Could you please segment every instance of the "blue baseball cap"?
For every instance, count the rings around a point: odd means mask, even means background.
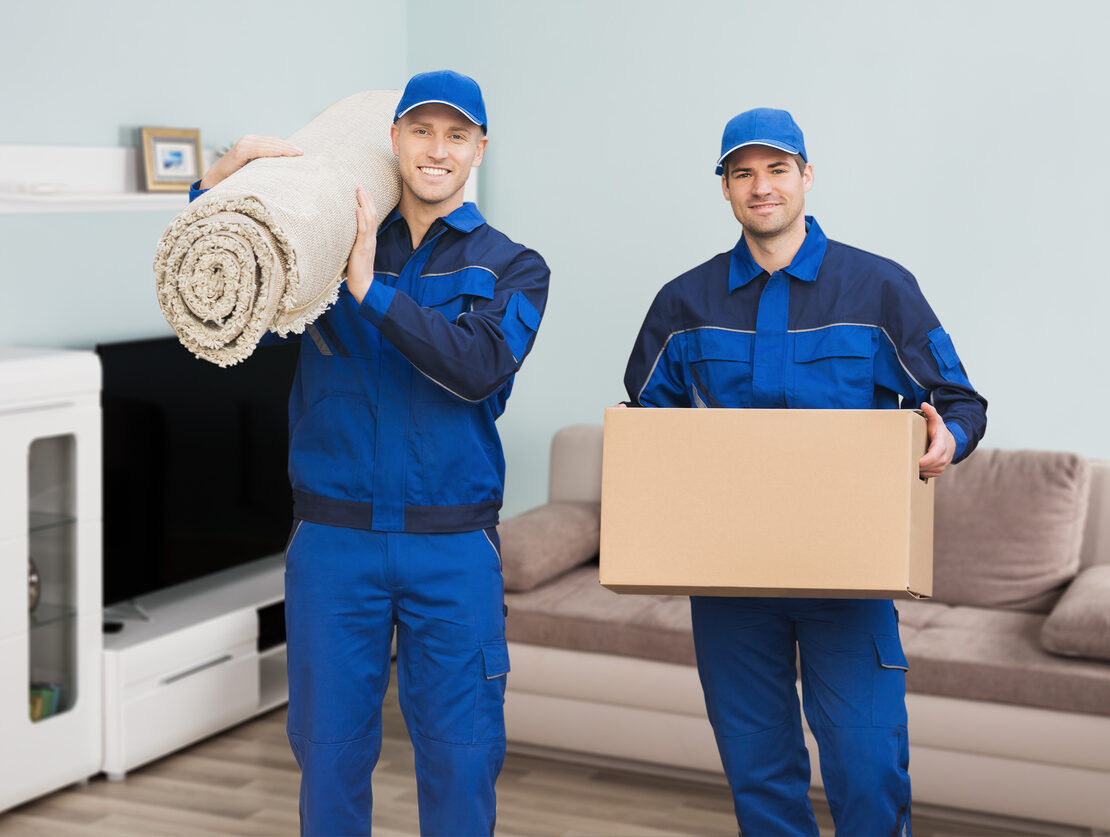
[[[766,108],[758,108],[743,112],[730,120],[726,125],[723,133],[720,158],[718,157],[715,174],[723,175],[723,162],[727,156],[737,149],[749,145],[764,145],[793,154],[798,154],[808,163],[802,131],[788,111]]]
[[[433,103],[445,104],[459,111],[470,121],[479,126],[485,131],[487,127],[486,111],[481,91],[476,81],[469,77],[450,70],[441,70],[417,74],[410,79],[405,88],[395,113],[394,122],[414,108],[424,104]]]

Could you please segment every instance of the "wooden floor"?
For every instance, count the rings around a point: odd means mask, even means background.
[[[284,735],[285,710],[275,711],[130,773],[124,782],[108,782],[102,775],[85,785],[65,789],[0,815],[0,837],[58,837],[62,835],[109,837],[155,837],[175,835],[293,835],[298,831],[297,799],[298,772]],[[582,765],[510,751],[498,784],[498,835],[580,835],[584,837],[656,835],[736,835],[737,829],[724,779],[698,781],[651,776],[617,768]],[[382,757],[374,776],[374,835],[413,835],[419,831],[411,749],[392,689],[387,698]],[[912,829],[917,837],[997,837],[1020,834],[1079,835],[1076,829],[1019,821],[1003,821],[974,814],[916,807]],[[832,821],[822,801],[814,804],[822,835],[833,834]]]

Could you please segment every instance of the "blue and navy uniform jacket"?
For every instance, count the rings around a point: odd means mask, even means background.
[[[633,405],[649,407],[687,407],[851,409],[914,408],[929,401],[941,415],[957,442],[955,462],[967,456],[984,436],[987,401],[975,391],[948,335],[924,298],[913,275],[894,262],[826,238],[816,220],[807,216],[807,237],[789,266],[770,275],[754,261],[742,236],[732,251],[720,254],[666,284],[655,297],[638,336],[626,370],[625,385]]]
[[[489,226],[474,204],[469,202],[434,222],[414,251],[406,221],[395,208],[378,228],[373,282],[360,306],[343,283],[337,302],[305,330],[289,404],[290,433],[289,466],[296,520],[386,532],[456,533],[496,526],[503,496],[505,460],[495,422],[505,409],[515,375],[533,345],[546,302],[550,272],[542,257]]]

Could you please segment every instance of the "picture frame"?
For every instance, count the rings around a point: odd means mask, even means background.
[[[203,150],[198,129],[173,128],[143,126],[141,130],[141,136],[146,190],[154,192],[163,191],[188,191],[191,184],[203,177]]]

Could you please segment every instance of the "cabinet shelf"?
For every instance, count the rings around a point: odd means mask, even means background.
[[[32,630],[74,618],[76,614],[76,609],[70,606],[55,604],[41,601],[36,608],[30,614],[30,626]]]
[[[38,512],[32,511],[29,515],[29,532],[35,533],[74,524],[77,520],[74,516],[66,514],[45,512]]]

